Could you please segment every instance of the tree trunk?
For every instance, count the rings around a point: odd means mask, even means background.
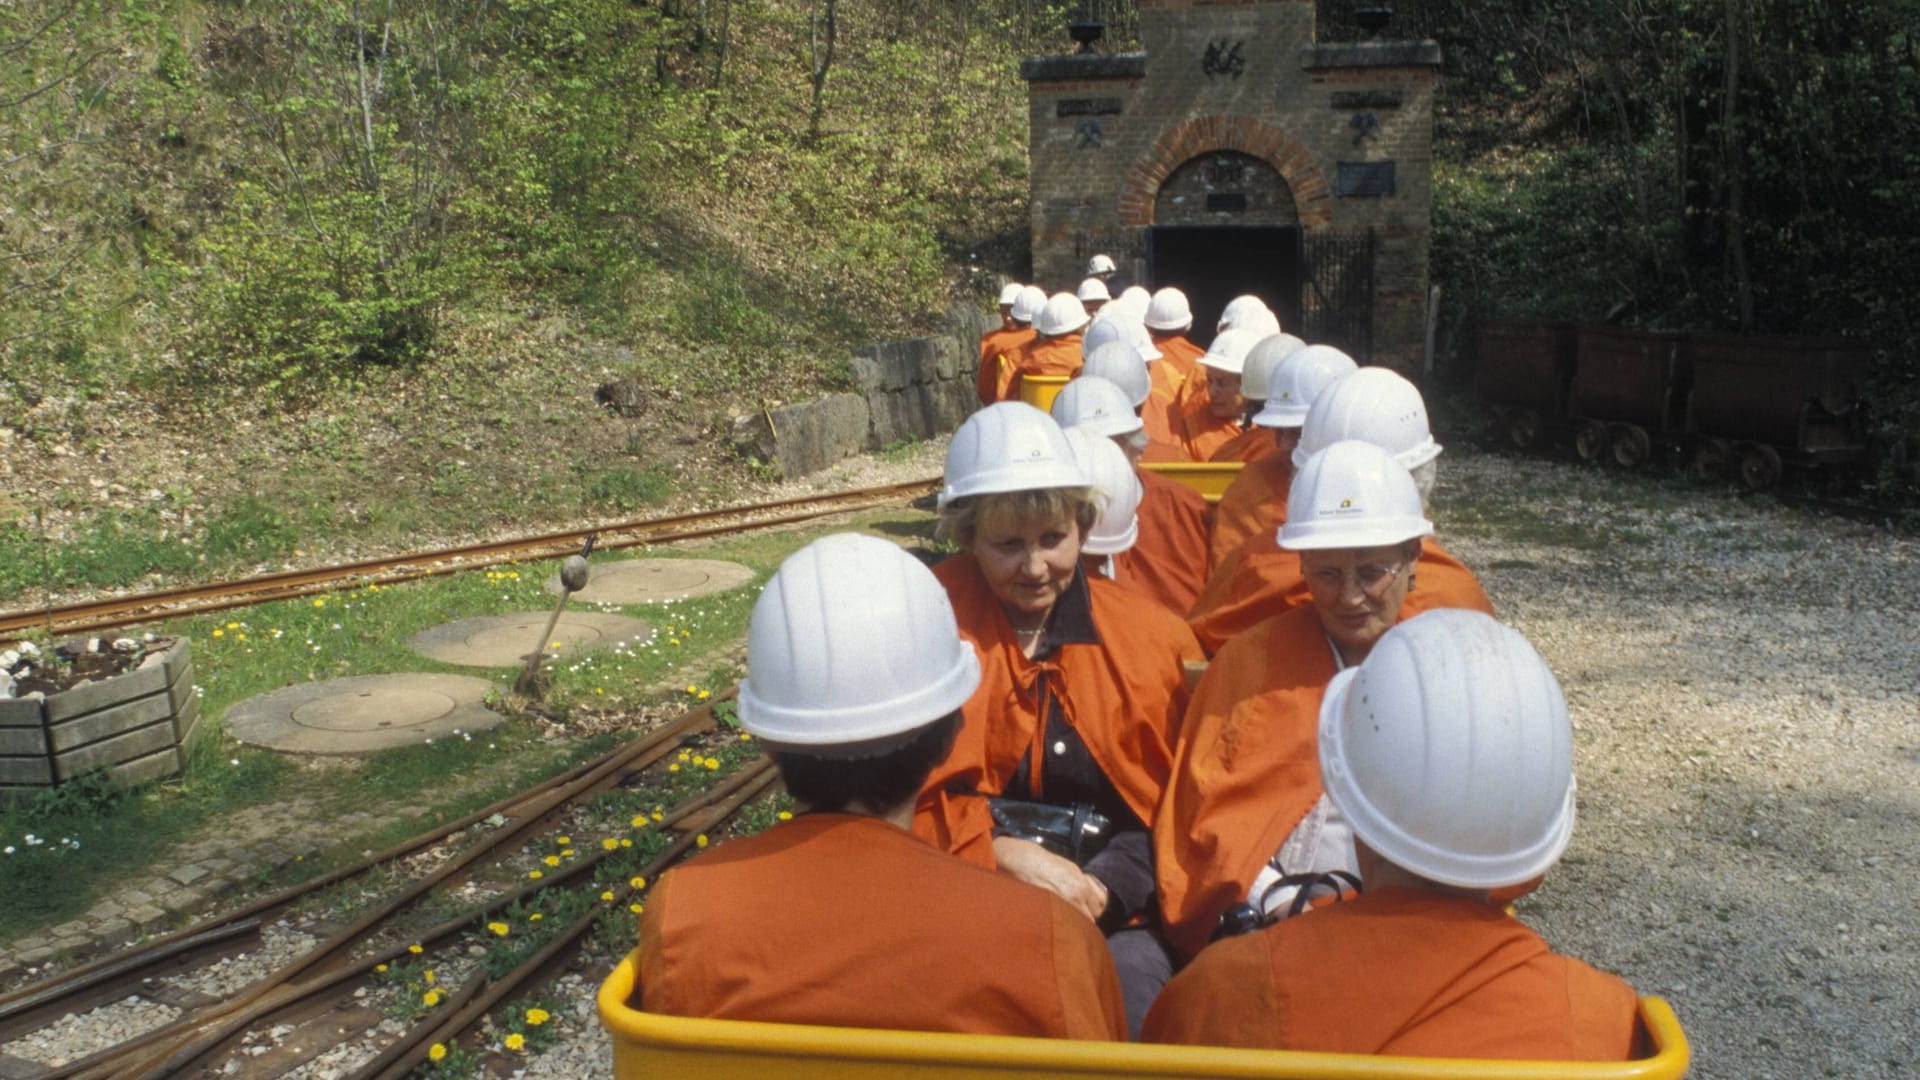
[[[810,19],[810,51],[812,63],[812,92],[809,122],[809,141],[818,143],[824,107],[824,88],[833,59],[837,29],[836,10],[838,0],[816,0]]]

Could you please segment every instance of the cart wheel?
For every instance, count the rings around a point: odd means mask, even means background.
[[[1597,460],[1607,451],[1609,438],[1605,424],[1596,420],[1584,422],[1575,436],[1574,447],[1577,456],[1581,461],[1592,462]]]
[[[1698,482],[1711,483],[1725,480],[1734,461],[1733,449],[1725,439],[1709,438],[1700,444],[1688,468],[1690,477]]]
[[[1648,433],[1641,426],[1628,424],[1614,430],[1611,449],[1614,462],[1622,468],[1630,470],[1639,468],[1650,459],[1652,446]]]
[[[1533,446],[1538,439],[1541,428],[1541,420],[1538,413],[1527,409],[1520,409],[1513,412],[1509,417],[1506,432],[1507,438],[1515,448],[1524,450]]]
[[[1754,445],[1747,449],[1740,462],[1740,472],[1742,481],[1749,491],[1763,491],[1773,486],[1781,477],[1783,468],[1780,456],[1774,448],[1764,445]]]

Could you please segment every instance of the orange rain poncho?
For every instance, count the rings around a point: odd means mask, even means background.
[[[1496,905],[1466,897],[1392,888],[1327,905],[1269,928],[1215,944],[1164,988],[1146,1020],[1142,1041],[1352,1054],[1386,1054],[1449,1058],[1626,1061],[1647,1053],[1634,991],[1621,979],[1550,951],[1544,940]]]
[[[808,813],[752,837],[731,841],[664,875],[641,913],[640,959],[641,1006],[666,1015],[801,1024],[1123,1041],[1127,1031],[1119,987],[1105,939],[1094,925],[1058,897],[934,850],[894,825],[866,816]]]

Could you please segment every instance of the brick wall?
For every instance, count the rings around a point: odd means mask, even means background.
[[[1429,41],[1316,45],[1313,0],[1141,0],[1141,53],[1030,58],[1021,68],[1030,90],[1031,234],[1036,276],[1048,290],[1074,287],[1087,257],[1099,250],[1114,256],[1130,280],[1147,281],[1146,243],[1160,186],[1183,164],[1210,151],[1229,150],[1258,157],[1276,169],[1290,190],[1297,224],[1307,229],[1376,229],[1374,360],[1402,364],[1417,360],[1421,348],[1431,210],[1431,113],[1440,49]],[[1338,194],[1341,164],[1381,166],[1392,162],[1393,193],[1352,198]]]

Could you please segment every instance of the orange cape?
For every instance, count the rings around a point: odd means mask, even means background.
[[[1050,700],[1058,700],[1064,717],[1080,734],[1097,764],[1143,823],[1152,821],[1173,764],[1173,753],[1188,700],[1183,664],[1202,655],[1179,617],[1110,581],[1090,577],[1087,582],[1093,623],[1102,643],[1067,643],[1044,661],[1029,660],[1022,652],[1004,612],[972,555],[958,555],[939,563],[934,572],[950,594],[962,636],[974,647],[982,665],[982,682],[963,710],[963,723],[951,753],[931,774],[917,803],[913,832],[931,844],[984,866],[994,866],[988,797],[1003,791],[1024,757],[1038,754],[1035,737]]]

